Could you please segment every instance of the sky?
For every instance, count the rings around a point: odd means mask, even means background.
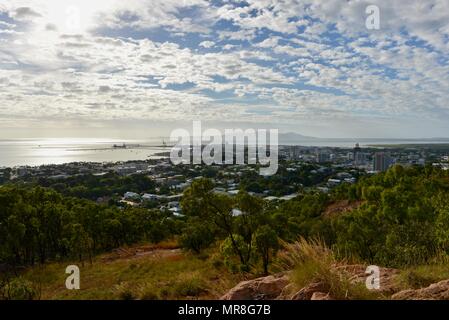
[[[205,127],[224,128],[275,128],[282,132],[296,132],[307,136],[341,138],[416,138],[449,137],[449,0],[370,0],[228,0],[0,0],[0,138],[59,137],[80,137],[141,138],[169,135],[174,128],[191,128],[193,119],[202,121]],[[370,4],[379,7],[379,30],[367,29],[366,22],[372,12],[365,11]]]

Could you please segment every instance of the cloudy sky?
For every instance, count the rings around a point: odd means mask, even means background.
[[[220,128],[253,127],[279,128],[281,132],[292,132],[321,137],[449,137],[449,0],[370,0],[221,0],[0,0],[0,138],[47,136],[94,136],[143,138],[153,135],[166,135],[174,128],[191,126],[191,120],[201,120],[208,125]],[[367,30],[365,22],[367,18],[366,7],[371,4],[377,5],[380,10],[380,30]]]

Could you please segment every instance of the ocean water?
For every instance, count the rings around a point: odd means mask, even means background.
[[[36,166],[48,164],[60,164],[74,162],[111,162],[141,160],[160,158],[157,154],[163,152],[169,152],[171,148],[162,146],[164,141],[169,141],[169,138],[157,138],[144,140],[88,139],[70,139],[54,138],[52,139],[20,139],[0,140],[0,167],[25,166],[23,165]],[[352,139],[318,139],[316,140],[280,141],[280,144],[325,147],[336,147],[349,148],[354,146],[357,141],[362,148],[370,145],[393,144],[424,144],[449,143],[449,139],[433,140],[390,140],[362,139],[358,140]],[[125,149],[114,148],[113,145],[121,145],[124,143],[129,147]]]
[[[74,162],[113,162],[135,160],[145,160],[151,158],[157,158],[156,154],[162,152],[168,151],[171,149],[162,147],[162,141],[143,141],[104,139],[15,139],[13,140],[0,140],[0,167],[27,166],[36,166],[48,164],[60,164]],[[114,144],[121,145],[124,143],[128,146],[126,149],[114,148]]]

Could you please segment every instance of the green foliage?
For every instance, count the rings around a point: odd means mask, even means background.
[[[220,249],[223,257],[224,257],[224,263],[227,268],[233,273],[240,272],[248,272],[249,268],[248,261],[246,263],[236,258],[236,249],[245,256],[251,255],[250,249],[245,242],[242,236],[238,235],[234,235],[228,237],[223,241]]]
[[[215,233],[214,226],[205,222],[201,220],[197,217],[193,217],[189,220],[189,224],[185,227],[181,236],[179,242],[184,249],[190,250],[198,254],[204,249],[208,248],[215,240]]]
[[[81,260],[92,259],[92,255],[113,248],[145,241],[156,242],[179,235],[180,244],[186,249],[200,253],[216,242],[222,242],[222,251],[227,265],[237,271],[242,270],[247,271],[260,266],[266,273],[276,253],[279,240],[293,242],[300,236],[309,239],[319,237],[341,257],[353,257],[367,262],[384,266],[398,267],[429,263],[439,253],[449,254],[449,172],[430,167],[418,167],[404,168],[397,165],[385,173],[362,177],[357,184],[340,186],[329,195],[316,192],[303,193],[293,200],[274,204],[265,203],[262,199],[242,191],[234,197],[214,192],[214,184],[208,179],[196,180],[184,193],[181,205],[186,218],[174,219],[169,212],[144,208],[130,208],[120,209],[114,206],[101,206],[88,200],[68,197],[51,189],[6,185],[0,188],[0,262],[12,265],[31,265],[57,259],[72,259]],[[114,188],[108,192],[122,191],[119,187],[137,191],[154,186],[146,177],[116,177],[113,173],[102,177],[74,177],[69,194],[92,198],[98,194],[85,195],[85,191],[97,188],[98,179]],[[361,205],[355,209],[332,216],[322,215],[335,200],[349,200]],[[51,184],[52,188],[67,194],[67,181]],[[303,172],[289,173],[299,175],[305,179],[312,166]],[[209,176],[220,174],[211,169]],[[262,183],[275,182],[269,179]]]
[[[308,194],[283,203],[272,212],[271,226],[284,241],[295,241],[300,236],[307,237],[311,237],[319,235],[327,240],[332,239],[332,234],[329,229],[329,222],[322,218],[322,214],[328,205],[330,200],[327,194],[317,193],[315,194]]]
[[[315,171],[320,168],[318,165],[308,164],[303,164],[299,170],[295,171],[288,171],[288,162],[284,165],[280,166],[276,175],[270,176],[268,177],[259,175],[257,171],[252,171],[244,172],[240,180],[240,188],[248,192],[262,193],[267,190],[269,195],[276,196],[282,196],[286,194],[293,193],[301,190],[305,187],[315,186],[326,181],[330,178],[332,171]]]
[[[222,246],[226,265],[234,270],[249,271],[258,258],[262,258],[265,272],[272,257],[271,250],[274,246],[273,233],[277,239],[275,231],[270,233],[262,227],[272,222],[262,200],[243,191],[239,192],[237,196],[233,198],[226,195],[218,194],[213,191],[214,184],[209,179],[203,179],[194,182],[189,189],[185,191],[181,204],[184,212],[188,215],[188,226],[197,225],[200,220],[203,227],[196,226],[189,234],[182,237],[183,242],[194,240],[196,244],[200,242],[200,232],[206,237],[204,245],[213,242],[207,236],[212,234],[215,239],[226,238]],[[257,253],[255,246],[255,238],[258,228],[262,228],[258,234],[260,247]],[[237,209],[241,214],[235,216],[233,212]],[[208,228],[210,233],[206,236],[207,230]],[[271,247],[267,247],[269,242],[271,243]]]
[[[193,297],[198,296],[205,291],[205,284],[203,280],[199,277],[197,276],[192,276],[185,278],[178,282],[173,286],[173,291],[178,295],[182,297]]]
[[[126,176],[121,176],[112,172],[110,172],[105,175],[97,176],[89,174],[87,175],[75,175],[68,178],[55,180],[48,178],[40,178],[36,183],[40,186],[53,189],[58,192],[64,195],[92,200],[96,200],[100,197],[110,197],[117,194],[122,195],[126,192],[130,191],[139,193],[143,192],[152,193],[155,191],[156,184],[146,175],[142,174],[138,174]]]
[[[367,262],[386,266],[397,267],[427,263],[440,251],[449,252],[449,189],[449,177],[447,172],[431,167],[413,167],[406,169],[396,165],[387,172],[364,177],[356,185],[344,185],[338,188],[330,195],[319,193],[308,193],[274,207],[265,205],[261,200],[242,192],[237,197],[233,198],[213,192],[213,184],[210,180],[196,181],[186,193],[183,200],[183,208],[188,216],[196,216],[216,226],[215,238],[226,238],[226,245],[240,261],[239,266],[252,266],[257,260],[266,257],[266,251],[262,253],[256,243],[256,235],[262,239],[257,230],[265,230],[264,226],[270,226],[272,239],[277,238],[290,242],[301,236],[307,238],[320,237],[325,243],[334,247],[340,256],[357,258]],[[334,217],[324,217],[323,213],[330,203],[338,199],[356,201],[363,204],[356,209]],[[232,208],[240,209],[243,214],[236,217],[232,216]],[[228,264],[234,260],[227,257]]]
[[[336,240],[336,247],[341,254],[348,256],[355,256],[371,263],[387,266],[397,267],[427,263],[441,250],[448,252],[449,248],[448,218],[449,204],[445,199],[449,199],[448,174],[441,170],[430,168],[415,168],[405,169],[399,166],[395,166],[387,172],[364,179],[356,186],[362,190],[361,200],[366,201],[363,206],[337,219],[333,224]]]
[[[279,248],[279,242],[278,237],[275,231],[266,225],[259,228],[256,232],[254,238],[254,242],[257,254],[258,254],[262,261],[263,270],[264,274],[268,274],[268,267],[270,262],[272,258],[276,253]]]
[[[60,194],[49,189],[37,188],[26,189],[12,186],[0,188],[0,263],[4,262],[14,265],[32,265],[38,262],[43,263],[50,259],[73,258],[83,260],[91,257],[93,253],[101,252],[116,247],[146,240],[157,242],[179,232],[180,227],[164,213],[157,210],[127,208],[122,210],[112,207],[100,206],[90,201],[64,197]]]
[[[32,300],[39,299],[39,291],[34,284],[27,280],[20,277],[15,278],[7,280],[3,285],[0,285],[0,300]]]

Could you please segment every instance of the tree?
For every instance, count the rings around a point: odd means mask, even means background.
[[[258,198],[250,195],[244,191],[240,191],[237,196],[235,200],[235,205],[242,213],[241,215],[235,218],[237,227],[237,231],[242,237],[248,248],[246,250],[245,263],[248,263],[251,259],[253,240],[254,233],[262,221],[264,217],[263,216],[263,208],[262,201]]]
[[[204,249],[210,246],[214,242],[215,238],[215,232],[214,227],[206,222],[202,221],[199,217],[192,217],[188,222],[187,226],[184,229],[182,234],[180,238],[180,242],[183,248],[193,251],[198,254]]]
[[[207,223],[211,223],[226,236],[233,251],[238,257],[242,266],[248,269],[252,256],[252,252],[253,236],[263,216],[263,202],[259,199],[250,195],[245,192],[241,192],[234,198],[224,195],[215,193],[213,183],[207,179],[203,179],[193,182],[191,187],[185,191],[181,204],[184,212],[189,216],[197,216]],[[240,209],[241,215],[237,216],[233,216],[233,209]]]
[[[241,259],[236,259],[236,245],[239,252],[244,256],[253,256],[247,252],[248,248],[249,248],[245,242],[242,236],[234,233],[231,240],[231,236],[229,236],[222,242],[221,247],[221,252],[224,258],[224,262],[225,266],[233,272],[247,272],[250,270],[248,262],[244,261],[243,263]]]
[[[70,231],[72,235],[70,241],[70,248],[73,255],[78,258],[80,262],[84,263],[84,258],[86,254],[89,259],[90,263],[92,263],[92,240],[84,229],[82,225],[78,223],[71,225]]]
[[[275,231],[266,225],[257,229],[254,237],[254,241],[257,252],[260,256],[262,260],[263,271],[265,275],[268,274],[268,267],[270,263],[272,258],[275,254],[279,248],[279,244],[278,237]]]
[[[239,257],[242,264],[247,264],[246,256],[238,243],[234,233],[235,227],[235,220],[232,215],[233,203],[232,199],[225,195],[214,193],[213,189],[214,187],[213,183],[208,179],[201,179],[193,182],[190,188],[186,190],[182,199],[181,204],[183,211],[189,216],[196,216],[208,222],[215,224],[222,232],[228,236],[234,251]]]

